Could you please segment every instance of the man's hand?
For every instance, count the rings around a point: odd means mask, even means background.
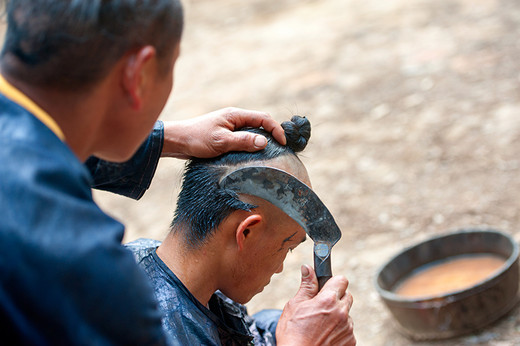
[[[271,132],[274,138],[284,146],[286,142],[284,131],[280,125],[266,113],[235,108],[225,108],[196,118],[183,121],[164,122],[164,142],[162,156],[173,157],[187,159],[191,157],[205,158],[214,157],[230,151],[247,151],[251,152],[263,149],[267,144],[266,138],[260,135],[246,132],[234,131],[244,127],[262,127],[267,131]]]
[[[307,266],[302,266],[302,280],[300,288],[295,297],[286,304],[277,326],[276,335],[277,345],[340,345],[355,346],[356,342],[353,332],[353,321],[349,314],[353,301],[351,294],[347,292],[348,282],[344,276],[336,276],[331,278],[318,294],[318,282],[313,270]]]

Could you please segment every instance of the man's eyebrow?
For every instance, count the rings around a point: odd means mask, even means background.
[[[297,233],[296,231],[295,233],[294,233],[288,237],[283,240],[282,243],[282,247],[284,243],[291,240]]]
[[[284,244],[292,239],[298,232],[293,233],[293,234],[286,238],[282,241],[280,249],[277,251],[281,251],[283,248]],[[305,235],[298,244],[302,243],[307,239],[306,235]]]

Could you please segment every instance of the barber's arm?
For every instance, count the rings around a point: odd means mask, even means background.
[[[157,166],[163,148],[164,128],[163,122],[157,121],[151,134],[140,147],[130,160],[122,163],[109,162],[92,156],[84,163],[91,174],[93,179],[92,187],[100,190],[104,190],[123,195],[135,199],[139,199],[149,187]]]
[[[244,127],[261,127],[270,132],[282,144],[286,143],[284,132],[280,125],[266,113],[236,108],[226,108],[208,114],[184,121],[175,121],[157,122],[151,134],[129,161],[122,163],[108,162],[95,157],[90,157],[85,163],[93,178],[93,188],[114,192],[135,199],[140,199],[150,185],[160,157],[173,157],[183,159],[194,157],[205,158],[214,157],[229,151],[255,151],[263,149],[267,143],[263,136],[251,133],[234,131]]]
[[[333,276],[318,293],[318,282],[314,272],[309,266],[302,266],[302,280],[300,288],[295,297],[286,304],[277,326],[276,337],[278,345],[336,345],[355,346],[356,342],[353,331],[353,322],[349,312],[353,302],[351,294],[347,290],[348,282],[344,276]]]
[[[248,132],[235,131],[244,127],[262,128],[271,133],[276,140],[283,145],[287,144],[283,128],[268,113],[229,107],[191,119],[181,121],[165,122],[164,129],[164,146],[162,156],[174,157],[184,159],[188,159],[192,157],[205,158],[215,157],[224,153],[232,151],[244,151],[253,152],[263,149],[267,144],[265,137],[261,135]]]

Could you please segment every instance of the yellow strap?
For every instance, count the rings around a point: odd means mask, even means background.
[[[31,113],[49,128],[60,140],[64,141],[65,139],[64,133],[54,119],[45,111],[19,90],[8,82],[0,73],[0,93],[4,94],[8,98],[21,106]]]

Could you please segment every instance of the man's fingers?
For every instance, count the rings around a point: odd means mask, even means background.
[[[311,299],[318,293],[318,281],[314,270],[307,265],[302,265],[301,270],[301,284],[299,289],[296,295],[293,299],[300,301]]]
[[[353,332],[354,326],[349,311],[353,300],[351,294],[347,292],[348,282],[344,276],[335,276],[330,278],[318,294],[318,281],[314,272],[309,266],[302,266],[302,282],[299,290],[295,297],[286,304],[278,325],[276,336],[280,344],[302,344],[355,346],[356,342]]]
[[[253,128],[263,127],[266,131],[270,132],[277,141],[282,145],[286,145],[286,140],[284,131],[280,124],[275,121],[270,115],[264,112],[246,110],[237,108],[232,108],[224,110],[227,112],[227,118],[231,125],[233,130],[245,127],[255,127]]]
[[[330,341],[330,344],[336,345],[355,346],[357,343],[354,333],[354,324],[353,319],[349,316],[347,321],[341,329],[341,333],[338,333],[333,340]]]
[[[330,279],[325,284],[320,292],[323,292],[327,294],[330,292],[334,292],[335,293],[338,300],[342,299],[344,297],[346,290],[348,286],[348,281],[344,276],[340,275],[336,276],[334,276]]]
[[[346,292],[342,298],[340,299],[343,301],[347,304],[347,309],[349,312],[353,304],[353,298],[352,294],[348,291],[346,291]]]

